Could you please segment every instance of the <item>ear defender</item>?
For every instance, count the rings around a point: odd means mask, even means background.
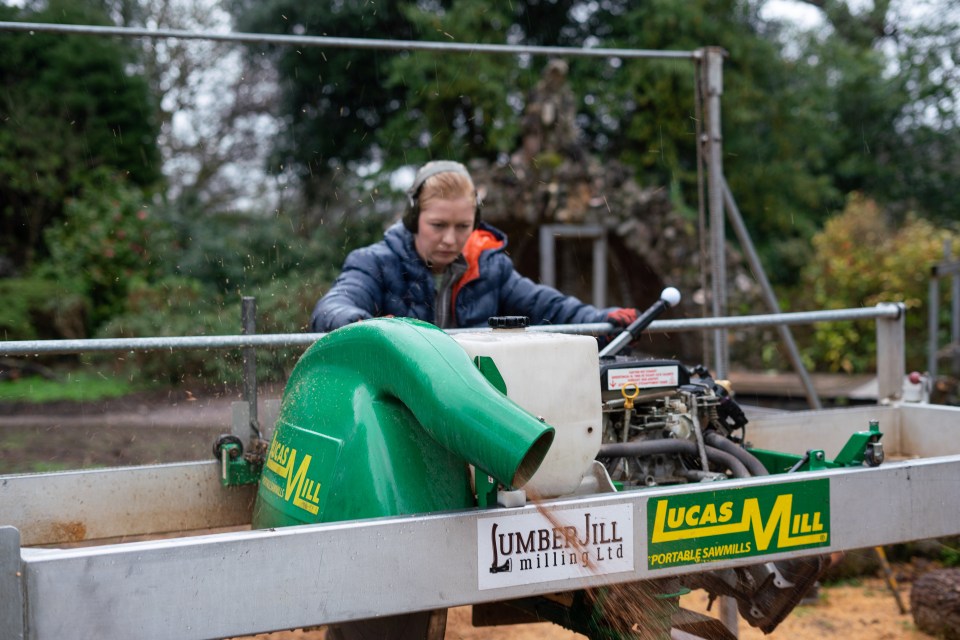
[[[428,162],[419,169],[411,186],[407,191],[407,206],[402,219],[404,227],[413,234],[417,233],[420,210],[419,199],[420,191],[428,178],[441,173],[452,172],[465,176],[472,182],[472,178],[464,165],[458,162],[441,160]],[[474,222],[474,230],[479,226],[481,219],[481,213],[480,208],[482,204],[477,194],[476,199],[476,208]]]

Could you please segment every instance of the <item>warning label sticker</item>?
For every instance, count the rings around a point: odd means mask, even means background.
[[[636,367],[608,370],[607,375],[607,390],[617,390],[628,384],[633,384],[639,389],[644,389],[677,386],[679,376],[678,365],[661,365],[663,366]]]

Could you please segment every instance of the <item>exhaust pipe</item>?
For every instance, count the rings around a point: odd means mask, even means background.
[[[532,477],[553,441],[554,429],[516,405],[489,383],[459,344],[435,326],[409,319],[376,319],[348,325],[321,338],[302,355],[288,381],[262,473],[253,515],[254,529],[466,508],[476,505],[466,466],[469,462],[509,488],[520,488]]]

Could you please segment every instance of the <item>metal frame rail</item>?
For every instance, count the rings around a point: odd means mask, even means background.
[[[581,240],[588,239],[592,241],[592,285],[593,295],[592,304],[596,307],[606,307],[607,275],[607,231],[602,225],[558,224],[546,224],[539,227],[540,283],[557,288],[556,242],[557,238]]]
[[[790,358],[803,384],[810,408],[820,409],[821,405],[809,376],[802,364],[797,348],[788,329],[788,325],[828,321],[878,319],[878,371],[881,378],[880,399],[896,399],[901,396],[904,351],[903,316],[905,308],[902,304],[881,303],[872,309],[866,308],[808,312],[782,313],[771,293],[767,299],[773,310],[772,314],[723,318],[714,318],[656,321],[646,330],[653,332],[708,330],[766,326],[775,326],[788,348]],[[319,333],[256,335],[255,330],[255,299],[244,297],[241,322],[244,335],[63,340],[0,341],[0,355],[32,355],[77,353],[89,351],[142,351],[174,349],[219,349],[242,348],[244,361],[244,395],[249,407],[249,424],[255,432],[259,432],[256,399],[257,392],[255,348],[278,348],[310,345],[325,334]],[[529,331],[559,332],[575,334],[605,335],[618,330],[608,322],[530,327]],[[734,226],[747,248],[753,248],[739,226]],[[448,329],[451,333],[483,331],[485,329]],[[740,218],[731,200],[735,220]],[[725,377],[725,373],[714,371],[720,377]],[[760,278],[767,288],[766,278]],[[889,318],[893,322],[880,322]]]
[[[651,570],[646,552],[649,535],[646,512],[652,499],[715,492],[718,486],[688,485],[681,488],[668,488],[548,502],[556,519],[620,504],[632,512],[633,529],[625,535],[636,551],[632,568],[613,574],[593,575],[588,571],[578,578],[494,588],[479,588],[480,575],[487,570],[478,553],[491,543],[480,536],[481,519],[536,513],[536,507],[461,512],[240,532],[72,549],[22,549],[18,529],[0,526],[0,626],[6,639],[53,640],[65,637],[132,638],[214,638],[317,625],[390,614],[500,600],[702,571],[704,564]],[[960,456],[894,463],[875,468],[825,471],[723,482],[723,489],[746,489],[759,485],[782,487],[800,480],[828,480],[830,545],[812,551],[820,553],[960,534]],[[708,565],[711,570],[756,563],[758,557],[718,560]],[[812,554],[809,550],[763,555],[762,561]]]
[[[226,349],[251,347],[280,348],[295,346],[307,346],[326,334],[320,333],[278,334],[248,334],[236,336],[203,336],[60,340],[0,341],[0,355],[22,355],[63,354],[96,351],[139,351],[185,349]],[[646,331],[655,332],[709,330],[771,326],[784,326],[827,321],[862,320],[894,320],[899,332],[903,331],[901,319],[904,312],[903,304],[881,303],[871,308],[847,309],[804,312],[762,314],[749,316],[654,321]],[[536,331],[599,335],[611,333],[617,329],[608,322],[565,325],[546,325],[530,327],[529,331]],[[489,329],[448,329],[450,333],[485,331]],[[902,337],[899,345],[891,345],[898,351],[893,355],[903,358]],[[878,361],[884,357],[884,352],[878,348]]]
[[[259,334],[88,339],[0,341],[0,355],[13,355],[30,356],[89,352],[200,349],[277,348],[308,346],[326,334],[322,333],[292,333],[288,334]],[[645,331],[659,333],[702,330],[748,328],[784,325],[797,325],[826,322],[867,320],[890,321],[902,329],[905,306],[901,303],[879,303],[873,307],[750,315],[731,317],[666,320],[656,320]],[[528,327],[526,331],[597,335],[620,331],[609,322],[559,325],[537,325]],[[445,329],[450,334],[491,331],[487,328]]]
[[[235,412],[233,434],[243,438],[250,436],[245,425],[256,435],[261,435],[257,403],[256,348],[280,348],[296,346],[308,346],[325,334],[321,333],[256,335],[255,330],[255,299],[246,297],[242,301],[242,336],[206,336],[61,340],[0,341],[0,355],[29,355],[78,353],[90,351],[140,351],[186,349],[222,349],[241,348],[243,353],[245,416]],[[654,332],[684,331],[775,326],[790,348],[791,358],[799,362],[799,355],[786,325],[828,321],[877,319],[877,365],[879,384],[878,397],[882,400],[896,400],[902,397],[905,307],[901,304],[881,303],[872,308],[786,313],[780,312],[775,300],[771,298],[775,310],[773,314],[724,318],[711,318],[664,321],[656,321],[646,330]],[[541,326],[529,327],[530,331],[556,332],[599,335],[618,330],[609,323],[587,324]],[[794,368],[801,373],[810,407],[818,410],[821,406],[806,370],[802,366]],[[490,329],[449,329],[450,333],[485,331]]]
[[[344,37],[250,33],[240,32],[191,31],[172,29],[147,29],[143,28],[16,22],[0,22],[0,31],[28,33],[43,32],[77,35],[115,36],[137,38],[157,38],[192,39],[249,44],[274,44],[292,46],[306,46],[336,48],[385,50],[504,54],[526,54],[585,57],[611,57],[629,59],[656,59],[697,60],[703,55],[701,50],[650,50],[600,47],[584,48],[556,46],[510,45],[429,41],[375,39]]]

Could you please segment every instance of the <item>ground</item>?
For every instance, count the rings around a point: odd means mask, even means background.
[[[838,584],[822,588],[815,602],[798,607],[772,634],[766,635],[741,621],[738,637],[742,640],[822,640],[835,638],[885,640],[931,640],[931,636],[916,630],[910,613],[901,614],[895,599],[881,578],[867,577],[854,583]],[[475,628],[470,623],[470,607],[450,609],[445,640],[570,640],[585,637],[549,623],[497,627]],[[300,630],[257,635],[255,640],[321,640],[325,633],[321,630]],[[692,610],[706,612],[707,597],[703,591],[697,591],[683,598],[682,605]],[[909,599],[908,584],[900,590],[906,605]]]
[[[211,456],[212,443],[218,434],[229,431],[231,403],[240,399],[238,392],[205,393],[184,391],[143,393],[120,399],[91,403],[58,403],[40,406],[0,402],[0,474],[85,467],[115,466],[201,459]],[[915,630],[910,613],[901,614],[894,596],[880,577],[871,575],[851,581],[821,587],[816,601],[799,607],[769,636],[740,622],[740,638],[746,640],[765,638],[772,640],[823,640],[831,638],[870,638],[884,640],[924,640],[932,637]],[[474,628],[470,623],[469,606],[450,610],[446,636],[448,640],[562,640],[582,637],[550,623],[501,627]],[[320,640],[325,636],[323,629],[280,632],[257,636],[258,640]],[[902,601],[909,607],[909,583],[918,570],[916,565],[898,564],[893,567],[899,581]],[[682,605],[690,609],[705,612],[707,603],[705,592],[697,591],[683,598]],[[279,396],[279,389],[263,390],[261,400]]]
[[[931,636],[916,630],[910,613],[901,614],[893,595],[881,578],[867,577],[852,583],[831,585],[821,589],[815,602],[798,607],[772,634],[766,635],[741,621],[738,637],[742,640],[823,640],[832,638],[886,640],[931,640]],[[585,637],[549,623],[497,627],[475,628],[470,623],[470,607],[461,607],[449,610],[446,640],[570,640]],[[256,640],[321,640],[324,636],[323,630],[297,630],[255,636]],[[683,598],[682,603],[686,608],[706,613],[707,598],[705,592],[697,591]],[[903,602],[908,605],[910,585],[901,585]]]

